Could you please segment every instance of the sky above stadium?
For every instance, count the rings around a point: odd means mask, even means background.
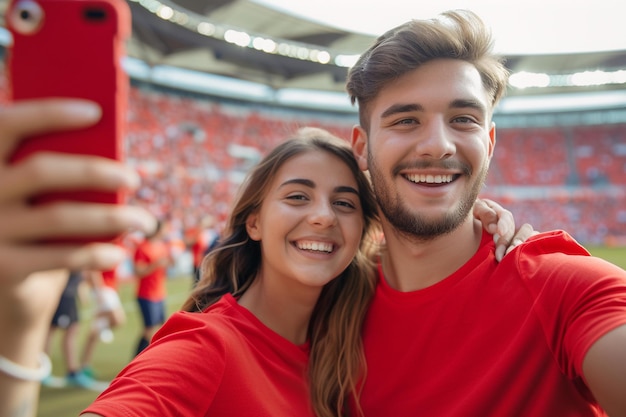
[[[492,28],[496,41],[497,52],[505,54],[550,54],[597,51],[626,50],[626,26],[623,21],[626,14],[626,1],[622,0],[432,0],[384,0],[377,2],[365,0],[253,0],[257,3],[350,31],[376,35],[411,18],[431,18],[442,11],[458,8],[471,9],[481,16]]]

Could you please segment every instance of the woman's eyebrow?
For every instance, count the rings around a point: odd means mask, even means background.
[[[300,184],[306,186],[310,188],[315,188],[315,184],[312,180],[301,178],[294,178],[285,181],[279,186],[282,187],[291,184]]]
[[[315,182],[311,180],[302,178],[294,178],[286,181],[281,184],[279,188],[291,184],[299,184],[314,189],[316,186]],[[358,190],[353,187],[349,186],[336,186],[333,191],[337,193],[352,193],[358,196],[359,194]]]

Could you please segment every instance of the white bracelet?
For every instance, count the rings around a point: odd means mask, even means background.
[[[2,356],[0,356],[0,371],[14,378],[29,381],[42,381],[51,374],[52,366],[50,359],[44,351],[40,353],[39,361],[40,365],[38,369],[27,368],[13,362]]]

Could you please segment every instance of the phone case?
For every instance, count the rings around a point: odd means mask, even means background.
[[[12,162],[18,161],[36,152],[47,151],[97,155],[122,161],[124,157],[124,128],[126,117],[129,82],[121,62],[125,49],[125,42],[131,34],[130,8],[123,0],[11,0],[5,16],[8,28],[12,35],[13,41],[6,58],[11,100],[15,101],[34,98],[53,97],[83,98],[98,102],[104,114],[96,125],[85,129],[48,134],[29,138],[22,141],[11,158]],[[121,203],[124,197],[121,193],[108,193],[86,190],[48,194],[36,197],[33,203],[43,203],[61,200],[69,200],[116,204]]]

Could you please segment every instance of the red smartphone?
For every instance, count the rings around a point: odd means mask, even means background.
[[[129,83],[128,77],[122,66],[122,59],[125,53],[125,43],[131,32],[131,20],[130,9],[124,0],[11,0],[5,15],[7,26],[13,38],[6,57],[7,73],[9,79],[10,99],[14,101],[50,97],[84,98],[98,103],[102,109],[102,118],[98,123],[85,129],[41,135],[24,139],[10,158],[11,162],[19,161],[36,152],[47,151],[94,155],[124,161],[124,147],[123,143],[127,106]],[[70,192],[50,193],[36,197],[32,202],[37,204],[63,200],[116,204],[121,203],[124,197],[121,193],[108,193],[90,190],[79,190]]]

